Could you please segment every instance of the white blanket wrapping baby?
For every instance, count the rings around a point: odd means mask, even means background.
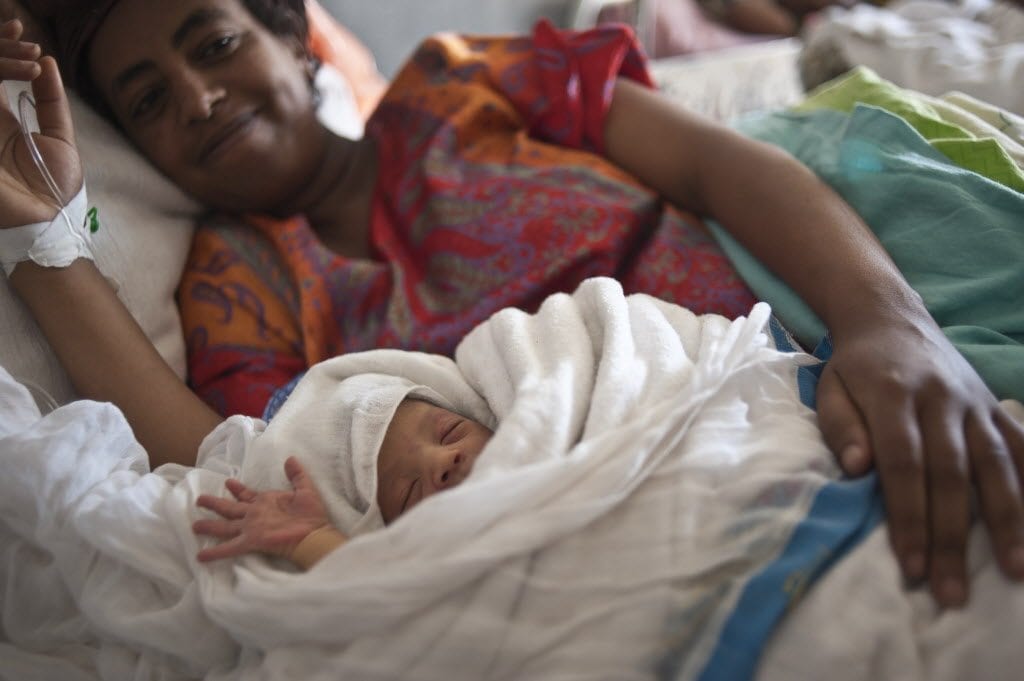
[[[264,422],[234,416],[206,439],[196,469],[166,466],[147,474],[146,457],[115,408],[82,401],[39,418],[26,392],[3,375],[0,385],[4,422],[0,427],[0,570],[4,642],[0,642],[0,678],[9,679],[610,679],[738,679],[750,677],[775,624],[816,575],[878,525],[879,504],[873,479],[841,483],[809,408],[815,359],[774,349],[766,305],[757,305],[746,320],[699,316],[646,296],[626,296],[612,280],[590,280],[572,295],[551,296],[535,315],[505,310],[473,331],[458,348],[455,361],[413,353],[375,351],[330,360],[339,374],[392,373],[432,387],[468,415],[499,426],[463,485],[429,498],[383,530],[358,536],[304,574],[258,556],[208,565],[194,560],[201,541],[191,533],[199,493],[224,494],[224,478],[237,475],[250,484],[285,487],[282,447],[260,445]],[[812,626],[793,627],[800,637],[775,642],[774,673],[782,679]],[[1024,614],[1020,588],[998,582],[1003,610]],[[881,528],[873,544],[872,560],[892,565]],[[834,678],[869,679],[871,669],[831,668]],[[879,631],[912,624],[878,611]]]

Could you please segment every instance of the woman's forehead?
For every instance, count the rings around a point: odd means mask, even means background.
[[[171,2],[156,0],[119,0],[113,6],[95,33],[92,44],[92,58],[127,59],[152,51],[166,49],[181,45],[191,31],[222,18],[251,22],[252,18],[244,7],[235,0],[178,0]]]

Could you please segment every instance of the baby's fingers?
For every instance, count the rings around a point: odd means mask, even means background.
[[[245,538],[241,535],[215,546],[204,548],[197,553],[197,559],[201,562],[207,562],[239,556],[251,552]]]
[[[290,456],[285,460],[284,468],[286,475],[294,487],[297,488],[310,485],[311,483],[305,470],[298,458],[294,456]]]
[[[208,495],[202,495],[197,498],[196,502],[197,506],[210,510],[230,520],[235,520],[243,518],[245,516],[248,504],[220,497]]]
[[[257,497],[257,492],[249,488],[237,479],[229,479],[225,482],[228,489],[237,500],[241,502],[251,502]]]
[[[215,537],[221,539],[231,539],[237,536],[242,532],[238,521],[232,520],[210,519],[201,519],[193,523],[192,529],[195,534]]]

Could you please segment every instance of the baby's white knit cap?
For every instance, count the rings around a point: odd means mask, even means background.
[[[384,523],[377,501],[377,459],[387,429],[399,404],[408,397],[416,397],[450,409],[448,401],[431,388],[394,375],[367,373],[341,378],[327,365],[317,365],[306,374],[265,430],[255,441],[246,462],[253,484],[275,486],[272,481],[280,475],[274,470],[289,455],[295,455],[305,468],[324,500],[333,524],[344,534],[351,536],[383,527]]]
[[[339,431],[343,442],[347,440],[350,456],[341,456],[339,460],[341,488],[342,493],[363,515],[353,530],[353,534],[382,527],[384,523],[377,499],[377,461],[387,429],[399,405],[409,396],[424,399],[438,405],[444,405],[448,402],[430,388],[412,383],[405,378],[380,374],[361,374],[345,380],[339,385],[340,411]]]

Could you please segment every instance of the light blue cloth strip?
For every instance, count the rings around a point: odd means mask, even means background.
[[[827,483],[818,490],[804,519],[795,527],[786,544],[777,557],[743,584],[739,598],[722,627],[717,642],[697,677],[698,681],[739,681],[752,678],[768,640],[789,609],[793,607],[811,585],[836,562],[853,549],[884,519],[883,496],[875,473],[853,480],[838,480]],[[795,379],[802,403],[814,410],[817,384],[826,363],[832,354],[831,339],[826,335],[812,354],[822,362],[799,367]],[[683,666],[682,649],[673,649],[664,656],[657,668],[659,679],[678,679]],[[795,351],[785,330],[774,317],[768,328],[777,348],[784,351]]]
[[[701,681],[739,681],[752,678],[767,640],[788,609],[803,595],[808,587],[835,562],[858,544],[877,526],[883,516],[881,495],[876,475],[872,474],[863,478],[828,483],[818,492],[806,518],[798,525],[780,556],[749,581],[724,626],[709,660],[697,678]]]
[[[899,117],[874,107],[858,105],[851,114],[828,110],[804,113],[780,112],[744,119],[737,126],[744,134],[780,146],[808,166],[842,196],[870,226],[947,335],[1000,399],[1011,398],[1024,401],[1024,195],[952,163]],[[822,323],[794,292],[760,264],[722,228],[712,222],[712,232],[746,282],[760,298],[769,302],[784,325],[807,347],[813,347],[825,333]]]

